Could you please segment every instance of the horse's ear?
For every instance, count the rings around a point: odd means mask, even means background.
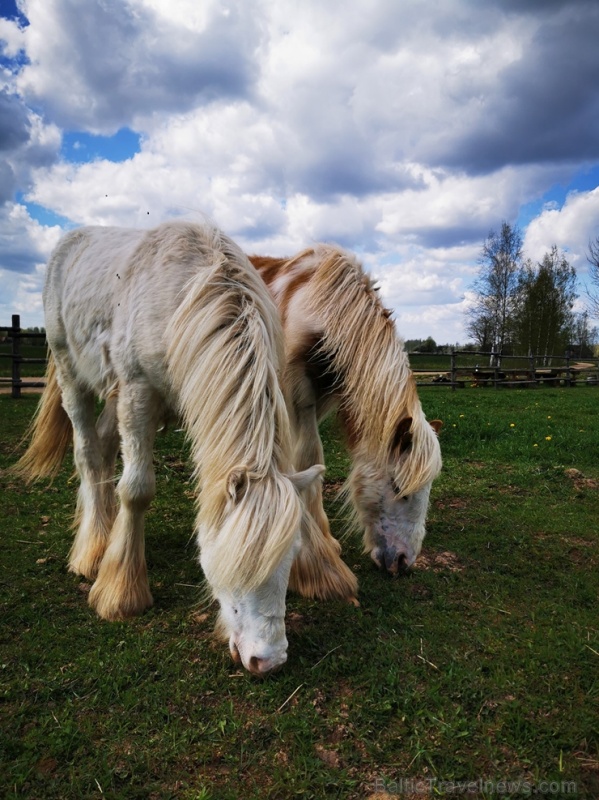
[[[412,432],[411,434],[412,417],[405,417],[399,421],[394,436],[391,448],[392,452],[398,451],[399,454],[410,449],[412,444]]]
[[[325,471],[325,467],[322,465],[316,465],[299,472],[289,475],[289,478],[297,490],[300,492],[310,487],[314,483],[321,478]]]
[[[443,425],[443,421],[436,419],[434,420],[429,421],[430,426],[431,426],[438,436],[440,432]]]
[[[249,484],[249,479],[248,470],[244,467],[235,467],[229,474],[227,478],[227,492],[232,501],[236,503],[240,501],[247,491]]]

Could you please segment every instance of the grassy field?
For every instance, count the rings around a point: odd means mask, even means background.
[[[420,393],[428,416],[443,418],[444,471],[433,488],[428,534],[422,556],[410,576],[392,580],[376,572],[355,538],[344,539],[344,556],[360,579],[360,609],[340,603],[325,604],[288,597],[289,662],[281,672],[261,682],[240,671],[211,634],[215,610],[200,606],[201,576],[191,540],[193,509],[181,433],[171,432],[160,440],[156,456],[158,496],[147,518],[147,552],[155,607],[141,618],[125,623],[100,622],[85,604],[90,585],[65,570],[76,487],[69,463],[54,484],[26,488],[1,472],[0,627],[1,797],[91,799],[262,800],[266,798],[379,798],[386,788],[393,797],[443,796],[526,796],[534,784],[551,797],[599,797],[598,708],[599,682],[598,561],[599,458],[598,390],[591,388],[514,391],[425,389]],[[0,397],[0,467],[7,467],[37,401]],[[326,425],[327,507],[335,533],[342,535],[346,526],[334,490],[347,471],[349,461],[332,425]],[[475,795],[446,781],[477,781]],[[514,781],[506,788],[492,781]]]

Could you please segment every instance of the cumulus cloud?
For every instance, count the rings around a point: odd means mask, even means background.
[[[558,11],[535,28],[523,43],[521,54],[499,72],[495,89],[483,106],[472,130],[460,138],[442,160],[445,164],[459,165],[471,172],[490,172],[506,164],[530,163],[574,159],[596,159],[599,155],[599,97],[596,90],[599,80],[599,62],[596,53],[599,30],[599,6],[595,3],[581,2],[568,4],[554,3]]]
[[[32,219],[23,205],[8,202],[0,211],[0,284],[2,288],[0,295],[0,316],[7,325],[12,313],[21,313],[23,326],[31,326],[43,324],[42,306],[42,289],[46,263],[52,249],[57,243],[63,231],[57,226],[45,226]]]
[[[0,152],[10,151],[16,149],[28,141],[30,134],[30,125],[27,111],[20,100],[17,96],[11,95],[5,90],[0,91]]]
[[[562,208],[546,207],[529,225],[524,236],[524,247],[527,254],[536,261],[540,261],[545,253],[554,245],[567,252],[568,258],[580,273],[585,273],[587,268],[586,255],[589,240],[595,240],[599,235],[599,188],[589,192],[574,192],[569,194]]]
[[[88,0],[83,7],[78,0],[24,0],[24,9],[30,24],[23,34],[30,62],[23,68],[18,81],[19,90],[33,103],[42,103],[53,120],[61,126],[101,133],[112,133],[126,125],[134,126],[136,118],[167,112],[178,112],[200,104],[240,97],[251,92],[256,70],[253,54],[260,36],[249,4],[239,3],[226,7],[215,0],[203,2],[201,13],[195,12],[191,3],[147,3],[142,0],[129,0],[116,6],[97,0]]]
[[[36,244],[33,219],[18,220],[14,194],[73,223],[149,226],[173,216],[212,217],[248,251],[288,255],[317,240],[334,241],[358,252],[380,281],[386,301],[397,310],[405,336],[429,335],[454,341],[463,336],[462,308],[483,239],[504,220],[515,221],[521,206],[541,199],[553,184],[567,184],[580,168],[599,159],[599,63],[594,53],[599,31],[599,9],[594,1],[446,0],[432,11],[418,0],[332,0],[326,3],[261,0],[226,3],[216,0],[125,0],[117,6],[101,0],[19,0],[26,19],[0,20],[0,41],[6,65],[0,91],[0,199],[6,206],[0,224],[12,219],[17,244],[6,251],[4,270],[36,277],[44,245]],[[525,244],[531,253],[555,241],[582,262],[592,222],[593,192],[569,198],[563,209],[547,208],[528,228]],[[118,164],[101,158],[74,165],[61,153],[61,132],[111,135],[126,125],[139,135],[140,150]]]

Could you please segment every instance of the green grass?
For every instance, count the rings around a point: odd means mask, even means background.
[[[376,572],[354,537],[344,540],[344,557],[360,577],[360,608],[288,597],[289,661],[282,672],[261,682],[240,671],[211,634],[215,610],[200,607],[201,577],[192,540],[193,507],[181,434],[173,431],[160,439],[156,455],[158,496],[147,518],[147,552],[155,607],[127,624],[98,621],[86,605],[87,583],[65,571],[76,488],[68,464],[54,484],[26,488],[4,474],[0,475],[3,521],[0,543],[0,630],[1,796],[37,798],[174,798],[178,800],[369,797],[377,780],[397,793],[400,779],[577,781],[578,797],[599,797],[597,703],[599,691],[598,570],[599,393],[592,388],[494,392],[421,390],[426,416],[443,418],[444,471],[434,485],[423,559],[409,577],[393,580]],[[34,409],[36,399],[0,397],[0,466],[12,464],[16,445]],[[327,509],[337,536],[346,526],[332,490],[347,473],[348,458],[332,423],[323,426],[327,456]]]

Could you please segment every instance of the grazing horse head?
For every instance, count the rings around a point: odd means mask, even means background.
[[[227,262],[217,265],[213,282],[200,281],[187,287],[187,296],[176,312],[167,331],[170,375],[190,441],[198,486],[197,530],[201,564],[212,594],[221,606],[219,632],[228,639],[231,654],[253,673],[262,676],[286,662],[287,642],[284,623],[285,599],[292,563],[300,548],[303,505],[300,493],[319,479],[324,467],[309,465],[296,475],[293,464],[289,417],[279,375],[283,361],[283,339],[277,310],[262,281],[237,248]]]
[[[431,453],[430,457],[420,465],[420,472],[416,475],[418,455],[414,452],[418,442],[411,430],[413,422],[412,417],[404,417],[398,424],[387,461],[379,465],[373,459],[360,457],[360,452],[356,453],[355,465],[350,476],[349,485],[355,509],[365,532],[364,537],[365,552],[370,552],[371,557],[378,567],[392,574],[397,574],[411,567],[419,555],[426,532],[426,518],[432,481],[440,469],[441,461],[436,435],[442,425],[437,419],[422,427],[422,434]]]
[[[285,630],[285,599],[292,563],[300,548],[301,492],[319,479],[324,470],[322,466],[315,466],[298,473],[284,475],[258,476],[243,468],[233,469],[227,478],[218,532],[203,530],[199,534],[204,544],[201,551],[201,564],[214,596],[220,604],[220,615],[217,629],[221,637],[227,641],[232,657],[255,675],[262,676],[281,667],[287,660],[287,640]]]
[[[426,423],[402,339],[398,334],[390,311],[384,307],[372,281],[355,257],[334,245],[319,244],[287,260],[256,256],[251,258],[278,304],[285,336],[288,378],[294,419],[296,465],[299,469],[322,459],[323,452],[316,421],[336,408],[352,455],[353,467],[348,484],[356,515],[364,530],[364,545],[377,564],[394,573],[414,562],[421,548],[431,484],[442,466],[437,433],[441,423]],[[316,592],[311,573],[303,583],[305,595],[351,597],[352,583],[347,579],[332,583],[323,579]],[[322,543],[331,539],[319,491],[312,492],[309,509],[314,519],[319,521]],[[313,546],[316,537],[306,537],[306,546]]]

